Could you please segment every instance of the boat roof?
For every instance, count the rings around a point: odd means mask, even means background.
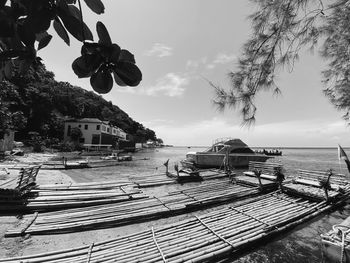
[[[220,139],[215,142],[214,145],[228,145],[233,148],[249,148],[247,144],[246,144],[241,140],[237,138],[233,139],[231,138],[227,138],[225,139]]]

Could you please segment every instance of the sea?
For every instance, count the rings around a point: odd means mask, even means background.
[[[350,202],[344,206],[323,214],[286,232],[281,233],[268,240],[260,244],[255,244],[248,248],[243,252],[228,259],[224,262],[242,262],[256,263],[269,262],[273,263],[296,262],[300,263],[307,262],[333,262],[323,253],[320,234],[325,233],[332,229],[332,225],[339,224],[350,215]],[[146,149],[140,152],[135,153],[133,157],[135,161],[129,162],[116,167],[104,168],[97,172],[86,171],[83,175],[74,171],[70,171],[72,178],[78,181],[89,181],[93,177],[98,176],[98,180],[110,180],[115,179],[125,172],[133,171],[137,174],[143,172],[164,171],[163,163],[169,159],[170,165],[174,165],[184,159],[187,152],[192,151],[203,151],[206,147],[163,147],[165,148]],[[268,161],[273,162],[280,162],[284,165],[286,176],[293,176],[297,169],[314,170],[327,170],[331,169],[335,172],[350,175],[343,161],[339,162],[337,148],[279,148],[284,154]],[[214,209],[212,208],[206,210],[177,217],[156,221],[157,226],[184,219],[187,217],[205,213]],[[143,229],[155,224],[151,222],[132,226],[124,231],[129,232]],[[164,187],[154,191],[168,191],[169,189]],[[344,148],[346,152],[350,150]]]

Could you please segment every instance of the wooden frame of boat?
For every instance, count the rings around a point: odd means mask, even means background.
[[[14,201],[23,203],[25,196],[36,184],[36,177],[40,169],[41,165],[36,165],[24,168],[21,168],[19,174],[15,177],[4,182],[0,186],[0,203],[5,202],[9,202]]]
[[[103,228],[139,222],[161,217],[171,216],[195,210],[212,205],[257,195],[261,192],[258,187],[238,185],[225,180],[225,182],[215,182],[185,189],[180,191],[172,191],[165,195],[156,197],[152,197],[136,200],[131,200],[118,203],[90,206],[88,209],[84,208],[67,209],[55,212],[42,213],[23,216],[22,224],[15,228],[7,231],[5,236],[9,237],[27,234],[52,234],[66,232],[78,231],[90,229]]]
[[[31,234],[38,234],[75,231],[81,229],[87,229],[93,227],[108,227],[117,225],[126,224],[137,221],[173,215],[199,209],[211,205],[253,196],[259,194],[274,191],[277,187],[276,182],[268,179],[259,182],[258,178],[251,176],[245,176],[236,184],[232,184],[231,181],[208,183],[178,191],[174,191],[159,197],[152,197],[141,200],[131,200],[121,203],[108,204],[108,198],[105,205],[90,206],[88,210],[79,208],[75,209],[70,209],[60,212],[42,213],[35,216],[35,220],[31,220],[32,216],[25,216],[24,221],[19,230],[17,229],[9,230],[5,236],[14,236],[26,233]],[[23,224],[27,226],[27,221],[31,222],[30,226],[24,227],[26,231],[23,231]],[[58,217],[59,219],[53,219]]]
[[[124,175],[124,177],[116,181],[106,181],[86,183],[76,183],[65,185],[38,185],[27,191],[26,196],[22,195],[15,199],[9,199],[10,192],[8,190],[4,200],[0,200],[0,212],[4,212],[13,214],[17,212],[26,213],[36,211],[49,211],[106,204],[116,203],[148,197],[137,188],[143,188],[171,184],[176,184],[180,182],[175,178],[170,178],[164,174],[144,174],[136,174]],[[221,171],[217,170],[208,170],[204,171],[200,171],[202,180],[211,180],[228,177]],[[179,183],[184,183],[187,181],[182,181]]]
[[[252,246],[260,241],[292,228],[343,203],[350,196],[350,185],[346,185],[343,193],[330,203],[325,201],[316,201],[312,199],[298,197],[278,191],[244,201],[226,208],[219,209],[201,216],[197,216],[172,224],[158,228],[154,228],[101,242],[85,245],[80,247],[34,255],[30,255],[14,258],[0,259],[1,262],[15,262],[19,261],[32,262],[122,262],[166,262],[170,263],[191,262],[212,262],[230,256],[236,255],[243,249]]]

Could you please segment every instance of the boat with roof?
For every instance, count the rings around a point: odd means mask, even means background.
[[[186,155],[186,159],[181,162],[184,167],[209,168],[222,168],[226,165],[235,168],[242,168],[247,167],[250,161],[260,162],[264,162],[272,157],[265,154],[256,153],[246,144],[242,140],[235,138],[222,138],[214,140],[213,145],[206,150],[202,152],[188,152]]]

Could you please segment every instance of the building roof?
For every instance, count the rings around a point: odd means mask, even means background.
[[[120,128],[116,126],[112,125],[111,125],[109,121],[103,121],[97,118],[84,118],[80,119],[70,118],[72,119],[68,119],[64,122],[71,123],[102,123],[111,126],[112,128],[116,128],[120,132],[127,133]]]
[[[65,121],[68,122],[75,122],[90,123],[104,123],[106,122],[99,120],[101,119],[95,118],[83,118],[81,119],[69,119]]]

